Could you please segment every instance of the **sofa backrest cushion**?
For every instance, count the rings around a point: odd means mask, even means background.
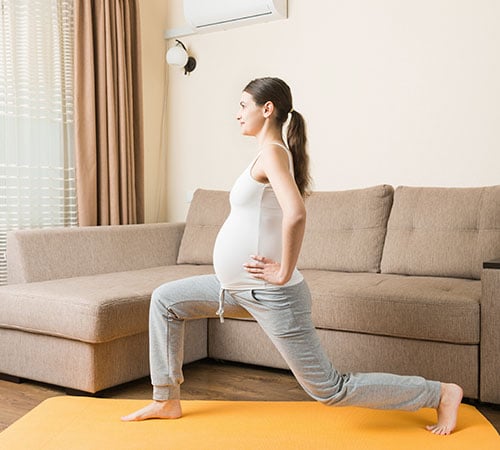
[[[194,193],[187,216],[184,234],[182,238],[177,261],[178,264],[212,264],[212,255],[216,237],[220,228],[229,214],[229,192],[222,191],[198,189]]]
[[[376,272],[380,270],[380,263],[386,230],[386,226],[392,202],[393,190],[392,186],[386,185],[381,185],[370,188],[328,192],[315,192],[306,200],[307,216],[306,229],[301,253],[298,263],[299,269],[320,269],[353,272]]]
[[[381,268],[382,272],[408,275],[439,276],[479,279],[481,275],[482,261],[500,257],[500,186],[495,186],[476,188],[425,188],[400,186],[396,189],[392,210],[390,215]]]
[[[160,223],[154,224],[99,226],[18,230],[9,232],[7,238],[8,284],[26,283],[56,279],[144,269],[175,264],[184,227],[184,223]]]

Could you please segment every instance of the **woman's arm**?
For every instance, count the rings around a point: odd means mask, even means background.
[[[245,269],[256,278],[261,279],[273,284],[282,285],[287,283],[291,277],[299,256],[305,229],[306,213],[304,202],[297,187],[294,179],[290,172],[288,156],[280,146],[270,145],[262,150],[262,153],[255,166],[253,176],[259,179],[265,179],[271,184],[281,208],[283,216],[282,229],[282,252],[281,263],[270,260],[266,255],[252,255],[254,262],[245,264]]]

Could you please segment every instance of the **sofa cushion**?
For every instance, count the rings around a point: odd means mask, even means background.
[[[331,192],[315,192],[306,200],[307,214],[306,230],[298,265],[299,269],[318,269],[359,272],[376,272],[380,270],[380,263],[386,230],[386,226],[392,202],[393,187],[386,185],[382,185],[369,188]]]
[[[212,264],[212,255],[216,237],[220,228],[229,214],[229,193],[225,191],[205,190],[199,189],[195,191],[187,216],[185,228],[180,247],[177,262],[179,264]]]
[[[194,275],[199,275],[213,272],[212,266],[182,266],[174,265],[131,271],[4,286],[0,287],[0,328],[8,328],[61,337],[92,343],[100,343],[148,331],[148,317],[150,297],[153,290],[165,282]]]
[[[316,327],[321,328],[436,341],[465,344],[478,344],[480,337],[480,307],[481,285],[480,281],[472,280],[434,277],[411,277],[396,275],[315,271],[303,271],[304,276],[311,290],[313,301],[313,319]]]
[[[384,273],[431,276],[458,277],[480,279],[483,262],[500,256],[500,186],[477,188],[432,188],[398,187],[395,192],[393,205],[389,220],[385,245],[383,253],[381,269]]]
[[[122,225],[86,227],[63,227],[48,229],[36,229],[16,230],[9,232],[7,248],[8,258],[8,284],[13,284],[109,273],[127,271],[175,264],[184,227],[182,223],[160,223],[156,224]]]

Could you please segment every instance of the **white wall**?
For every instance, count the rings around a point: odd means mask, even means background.
[[[167,75],[167,66],[165,62],[165,54],[167,47],[167,43],[163,38],[163,32],[168,23],[169,9],[166,0],[139,0],[143,78],[144,129],[145,167],[145,222],[159,222],[167,220],[166,169],[166,144],[165,140],[166,132],[166,125],[162,123]]]
[[[385,183],[395,185],[474,186],[500,183],[500,1],[494,0],[289,0],[289,19],[285,20],[181,38],[198,62],[198,68],[188,77],[180,70],[169,68],[168,94],[166,191],[168,220],[183,220],[188,207],[186,194],[196,188],[227,189],[256,152],[253,139],[240,136],[235,117],[241,90],[253,77],[280,76],[292,86],[295,109],[304,114],[308,124],[312,172],[316,190],[347,189]],[[183,25],[182,0],[169,0],[167,26],[175,28]],[[142,1],[142,9],[147,8],[148,1]]]

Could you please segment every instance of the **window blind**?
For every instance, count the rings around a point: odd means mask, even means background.
[[[77,225],[73,128],[73,0],[1,0],[0,23],[0,285],[7,282],[6,252],[6,238],[8,230],[17,229]]]

